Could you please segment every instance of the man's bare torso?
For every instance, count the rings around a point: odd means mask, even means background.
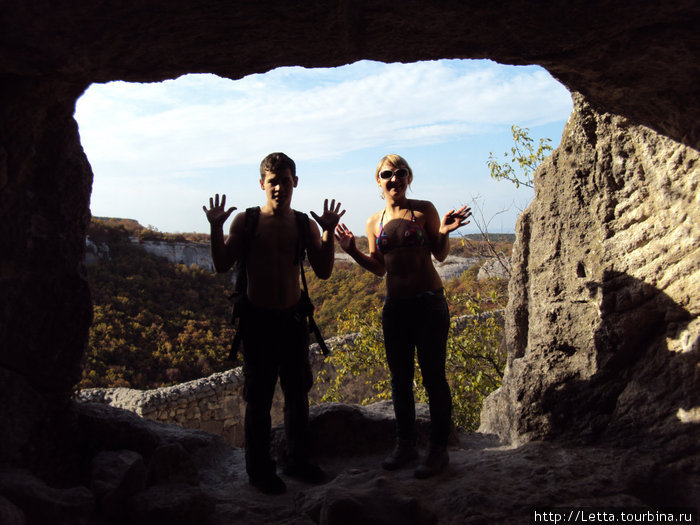
[[[291,209],[282,216],[261,212],[256,230],[252,238],[246,264],[248,275],[248,298],[256,306],[275,309],[284,309],[295,305],[299,300],[300,295],[299,274],[299,263],[297,257],[297,252],[299,245],[299,234],[294,213]]]

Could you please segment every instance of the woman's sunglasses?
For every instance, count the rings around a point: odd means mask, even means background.
[[[391,179],[394,175],[398,178],[403,178],[408,176],[408,170],[405,168],[401,168],[394,170],[384,170],[379,173],[380,178],[386,180]]]

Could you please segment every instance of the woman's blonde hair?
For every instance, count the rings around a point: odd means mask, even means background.
[[[389,163],[396,168],[404,168],[408,170],[408,185],[410,185],[413,179],[413,173],[411,168],[405,159],[399,155],[395,154],[388,154],[383,157],[379,162],[376,169],[375,174],[375,179],[379,180],[379,174],[382,168],[385,163]]]

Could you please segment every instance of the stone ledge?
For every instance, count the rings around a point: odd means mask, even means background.
[[[96,388],[80,390],[73,395],[78,402],[104,404],[127,410],[147,419],[160,422],[177,424],[185,428],[200,429],[219,435],[234,445],[242,446],[243,434],[242,430],[246,404],[242,398],[243,378],[242,368],[238,367],[202,378],[171,386],[148,390],[125,388]],[[499,323],[503,324],[503,311],[498,310],[475,316],[461,316],[453,320],[454,330],[463,331],[474,317],[483,320],[495,316]],[[330,365],[321,353],[318,343],[310,344],[310,358],[314,375],[324,368],[331,374]],[[331,351],[345,347],[352,347],[360,333],[354,333],[327,339],[326,343]],[[278,385],[271,413],[273,425],[283,422],[283,397]],[[360,399],[351,399],[347,402],[357,402],[365,397],[360,395]],[[317,392],[312,397],[316,400],[321,399]],[[358,389],[366,388],[360,385]]]

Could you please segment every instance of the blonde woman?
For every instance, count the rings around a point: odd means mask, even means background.
[[[336,226],[336,237],[340,245],[359,265],[379,276],[386,276],[386,299],[382,312],[382,322],[387,360],[391,375],[392,397],[395,412],[397,441],[393,452],[381,464],[386,470],[395,470],[417,459],[414,398],[413,394],[414,354],[416,350],[424,384],[428,394],[431,422],[429,450],[414,472],[417,478],[427,478],[443,470],[449,462],[447,442],[452,425],[451,395],[445,374],[446,346],[449,327],[449,314],[441,280],[432,262],[432,257],[442,262],[449,253],[449,233],[467,224],[472,212],[466,206],[448,212],[441,219],[432,202],[407,198],[407,192],[413,179],[413,173],[407,162],[400,155],[390,154],[381,159],[374,174],[386,206],[368,218],[366,232],[369,244],[369,254],[362,253],[356,246],[353,234],[344,223]]]

